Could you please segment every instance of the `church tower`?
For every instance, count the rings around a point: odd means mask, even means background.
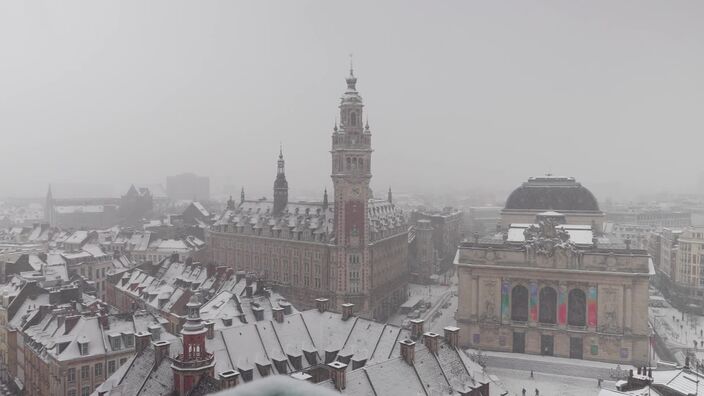
[[[338,297],[337,304],[348,303],[355,303],[357,310],[366,311],[370,286],[369,251],[368,247],[369,237],[367,214],[368,202],[371,197],[370,182],[371,176],[371,133],[368,125],[363,126],[363,101],[356,89],[357,80],[351,67],[350,73],[346,80],[347,88],[343,95],[339,106],[340,112],[340,127],[335,126],[332,136],[332,179],[334,187],[335,233],[337,249],[334,256],[335,262],[333,287]]]
[[[284,160],[282,152],[282,148],[280,148],[277,167],[277,175],[274,184],[274,205],[273,209],[274,215],[280,215],[286,207],[288,202],[288,184],[285,175]]]
[[[49,184],[48,190],[45,201],[44,214],[45,220],[50,226],[54,226],[54,202],[51,187]]]

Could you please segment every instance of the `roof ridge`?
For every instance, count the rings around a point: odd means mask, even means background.
[[[315,343],[315,341],[310,332],[308,327],[304,316],[302,312],[299,312],[300,315],[307,334],[310,339],[319,360],[321,357],[318,352],[318,347]]]
[[[428,353],[433,356],[433,361],[435,361],[440,369],[441,372],[448,386],[452,389],[452,385],[449,380],[448,376],[446,374],[442,364],[441,363],[435,353],[434,353],[429,349],[428,348]]]
[[[362,370],[375,396],[377,395],[377,393],[369,376],[368,375],[366,368],[366,367],[362,369]]]
[[[264,343],[260,332],[258,327],[258,323],[254,323],[254,326],[261,344],[262,348],[264,351],[265,356],[267,360],[271,361],[271,359],[267,353],[265,343]]]
[[[360,318],[355,316],[355,321],[351,328],[350,329],[345,340],[345,341],[340,349],[340,351],[344,350],[344,349],[348,342],[350,337]]]
[[[376,351],[387,327],[390,324],[386,323],[385,323],[381,333],[380,334],[378,339],[373,350],[372,351],[368,359],[370,360],[373,358],[374,354]]]
[[[415,366],[415,364],[411,364],[412,369],[420,383],[420,386],[423,390],[425,394],[429,396],[429,394],[425,387],[423,383],[423,381]]]
[[[389,354],[386,359],[390,359],[392,354],[396,347],[396,345],[403,329],[399,329],[399,330],[394,341],[394,343],[390,351],[389,350]]]
[[[274,322],[270,320],[271,326],[275,336],[278,344],[283,354],[286,359],[286,365],[289,366],[288,355],[284,349],[275,327],[274,324]]]
[[[237,371],[238,369],[234,364],[234,363],[231,358],[231,354],[227,345],[227,343],[223,334],[223,332],[222,330],[216,333],[220,335],[221,339],[222,337],[223,344],[225,347],[226,352],[228,360],[230,363],[233,370]]]

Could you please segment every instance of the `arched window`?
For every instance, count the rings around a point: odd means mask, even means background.
[[[568,297],[568,324],[574,326],[586,326],[586,297],[584,291],[577,288],[570,291]]]
[[[539,299],[539,322],[544,323],[555,324],[557,315],[556,316],[557,294],[554,288],[550,287],[544,287],[540,290]]]
[[[364,170],[364,165],[363,167],[364,162],[362,158],[359,158],[358,165],[360,170]]]
[[[356,122],[357,116],[356,118],[356,114],[354,111],[350,113],[350,125],[352,126],[356,126]]]
[[[511,298],[511,320],[518,321],[528,321],[528,291],[526,287],[521,285],[517,285],[512,289]]]
[[[357,159],[355,156],[352,160],[352,168],[356,170],[357,168]]]
[[[346,169],[349,171],[351,168],[351,158],[348,157],[346,160]]]

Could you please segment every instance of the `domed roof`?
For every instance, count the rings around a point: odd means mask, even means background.
[[[558,177],[549,175],[543,177],[529,178],[529,180],[513,191],[509,196],[506,202],[505,209],[524,210],[582,211],[599,211],[598,203],[593,194],[579,183],[577,183],[573,177]]]

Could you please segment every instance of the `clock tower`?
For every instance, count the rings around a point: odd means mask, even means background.
[[[371,193],[370,187],[371,171],[371,134],[368,124],[363,125],[363,101],[356,89],[357,78],[350,67],[350,73],[346,80],[347,88],[343,95],[339,106],[340,112],[340,125],[335,125],[332,136],[332,179],[334,187],[335,230],[336,246],[333,286],[338,296],[338,305],[347,302],[356,303],[356,310],[367,311],[368,297],[370,287],[369,250],[369,230],[367,210]]]

